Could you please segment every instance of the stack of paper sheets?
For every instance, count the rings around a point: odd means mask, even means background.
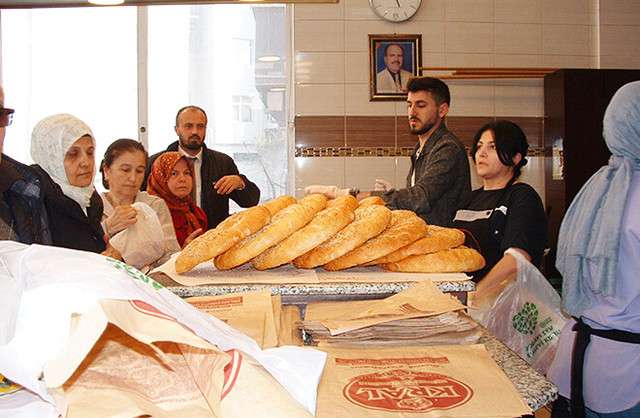
[[[318,344],[337,344],[353,346],[364,345],[403,345],[469,344],[477,342],[481,332],[476,323],[463,313],[464,306],[454,297],[442,293],[432,282],[420,282],[406,290],[383,300],[342,302],[326,302],[312,303],[307,306],[305,320],[300,323],[301,328]]]
[[[285,345],[302,345],[301,335],[295,324],[300,320],[300,314],[297,306],[282,306],[280,295],[273,296],[267,291],[261,292],[245,292],[216,296],[208,296],[187,298],[188,302],[197,308],[216,317],[251,337],[263,348],[267,348]]]

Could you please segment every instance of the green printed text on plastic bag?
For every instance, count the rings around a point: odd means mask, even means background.
[[[513,316],[512,320],[512,324],[515,329],[519,332],[526,335],[531,335],[534,333],[538,318],[539,313],[536,305],[530,302],[526,302],[521,310],[517,314]]]

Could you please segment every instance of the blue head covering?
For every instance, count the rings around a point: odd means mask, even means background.
[[[612,155],[608,163],[592,176],[576,196],[564,217],[560,230],[556,266],[563,276],[563,296],[565,311],[574,316],[580,316],[584,310],[591,306],[591,292],[612,295],[615,287],[621,221],[626,204],[626,198],[632,178],[634,170],[640,170],[640,81],[627,84],[617,91],[606,110],[603,121],[603,136]],[[586,283],[585,272],[590,270],[591,283]]]

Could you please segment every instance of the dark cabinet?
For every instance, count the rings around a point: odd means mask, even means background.
[[[545,273],[552,276],[559,275],[554,267],[559,227],[566,210],[575,196],[588,179],[602,166],[606,164],[610,155],[602,135],[602,121],[605,110],[610,100],[619,87],[631,81],[640,80],[640,70],[563,69],[547,75],[544,80],[544,137],[545,159],[545,203],[549,219],[549,244],[551,252],[545,263]]]

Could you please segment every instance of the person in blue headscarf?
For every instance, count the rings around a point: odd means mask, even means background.
[[[556,266],[563,276],[563,308],[575,319],[568,321],[561,334],[556,356],[547,375],[558,387],[561,396],[554,406],[552,417],[640,417],[640,81],[627,84],[617,91],[606,110],[603,121],[603,133],[605,141],[612,154],[609,163],[592,176],[579,192],[566,213],[560,229]]]

